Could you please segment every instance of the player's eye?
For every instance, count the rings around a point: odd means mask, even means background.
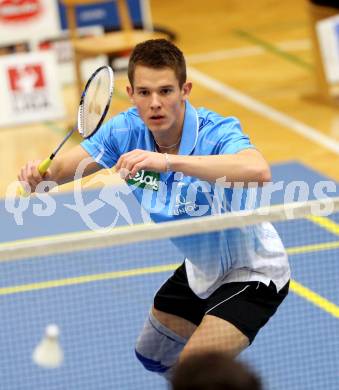
[[[165,88],[161,90],[161,94],[166,95],[170,94],[173,90],[171,89],[173,88]]]
[[[149,95],[149,91],[145,90],[139,90],[138,93],[139,96],[148,96]]]

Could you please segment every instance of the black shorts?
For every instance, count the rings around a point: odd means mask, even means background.
[[[198,326],[205,314],[216,316],[231,323],[247,336],[251,344],[262,325],[264,326],[277,309],[288,293],[289,287],[289,282],[278,292],[273,282],[268,286],[261,282],[233,282],[222,285],[212,294],[207,299],[202,299],[195,295],[189,286],[184,262],[164,284],[157,293],[154,299],[154,307],[158,310],[179,316],[193,323]]]

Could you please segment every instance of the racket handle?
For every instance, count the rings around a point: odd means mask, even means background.
[[[42,175],[46,173],[48,169],[52,162],[52,159],[49,157],[47,158],[39,164],[38,169],[39,173]]]
[[[26,197],[30,196],[30,193],[26,192],[23,186],[19,186],[17,190],[17,195],[19,196]]]
[[[51,164],[52,160],[49,156],[48,158],[47,158],[39,164],[38,169],[39,173],[42,175],[46,173],[48,169]],[[31,194],[27,192],[26,192],[23,186],[20,186],[18,190],[18,195],[20,196],[27,197]]]

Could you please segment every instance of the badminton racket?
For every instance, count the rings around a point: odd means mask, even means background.
[[[108,66],[101,66],[90,76],[81,95],[78,111],[77,125],[71,129],[50,156],[41,162],[38,167],[38,170],[41,175],[44,175],[50,166],[54,158],[62,147],[71,136],[77,130],[84,139],[88,138],[98,130],[103,122],[109,108],[113,93],[114,87],[114,74],[112,68]],[[19,192],[21,196],[27,196],[28,194],[23,187],[20,187]]]

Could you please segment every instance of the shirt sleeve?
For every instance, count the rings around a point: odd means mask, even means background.
[[[250,141],[249,137],[245,134],[244,134],[238,119],[233,117],[225,118],[218,124],[218,129],[219,141],[218,139],[219,153],[222,154],[234,154],[239,152],[239,151],[251,148],[254,148],[254,146]]]
[[[100,127],[99,130],[90,137],[82,142],[81,145],[95,160],[99,164],[104,168],[111,168],[116,164],[119,158],[124,152],[124,146],[128,140],[129,128],[127,121],[123,114],[119,114]]]

